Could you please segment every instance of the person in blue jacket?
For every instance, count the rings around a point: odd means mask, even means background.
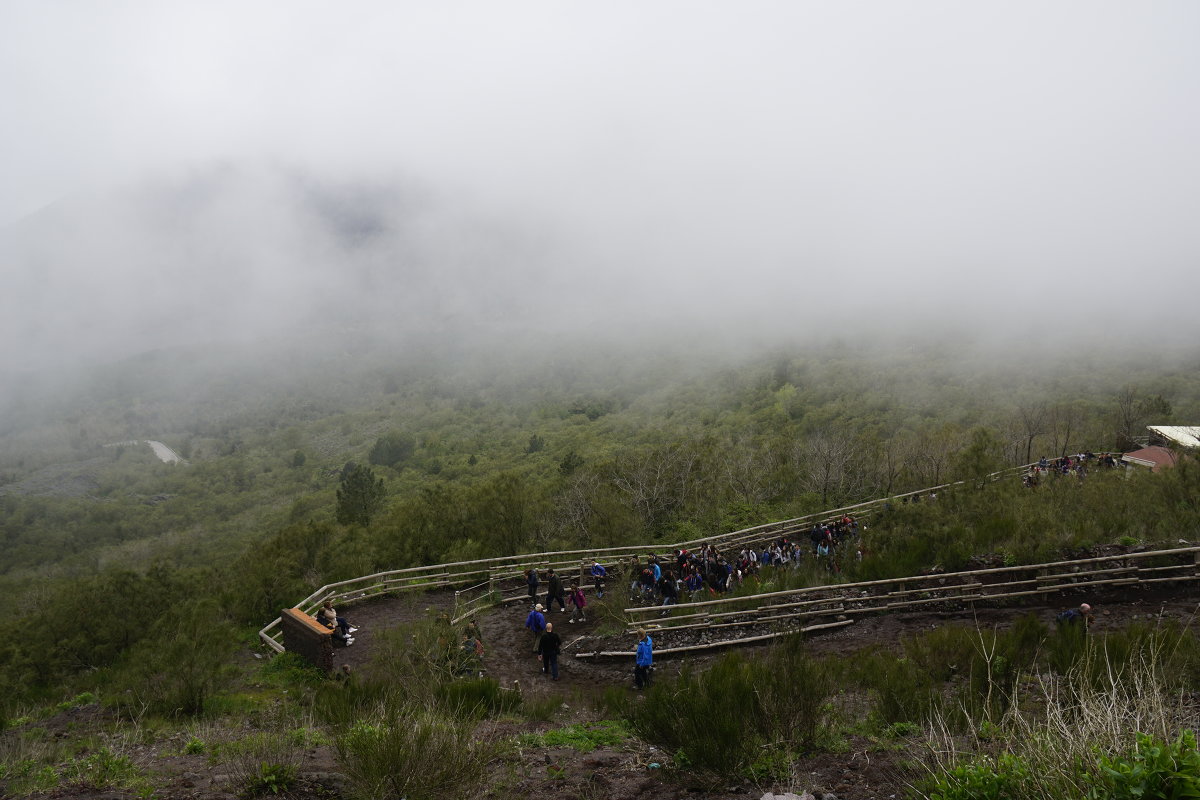
[[[644,629],[639,629],[638,634],[640,638],[636,651],[636,664],[634,672],[636,688],[641,689],[650,686],[650,673],[653,662],[653,643],[651,638]]]
[[[595,589],[597,594],[597,598],[603,598],[605,585],[605,581],[607,574],[605,567],[594,560],[590,572],[594,580]]]
[[[531,633],[533,637],[533,652],[538,654],[540,640],[546,627],[546,623],[544,613],[544,607],[540,604],[536,604],[527,617],[525,626]]]

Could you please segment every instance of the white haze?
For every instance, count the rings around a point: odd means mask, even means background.
[[[881,336],[931,327],[1027,341],[1195,342],[1200,331],[1200,47],[1200,5],[1194,3],[716,2],[516,3],[54,3],[14,1],[0,7],[0,370],[109,359],[159,346],[272,338],[312,329],[409,332],[707,336],[717,339]]]

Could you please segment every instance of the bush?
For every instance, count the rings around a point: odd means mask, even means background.
[[[875,712],[882,724],[910,722],[922,722],[936,715],[942,707],[942,697],[930,673],[919,664],[907,658],[898,658],[885,653],[861,657],[856,664],[854,674],[859,685],[875,692]]]
[[[495,744],[473,739],[471,724],[451,720],[430,711],[414,710],[387,714],[377,722],[356,724],[335,738],[335,745],[341,769],[352,785],[355,794],[368,800],[405,797],[409,800],[435,800],[468,794],[484,780],[488,763],[497,753]]]
[[[738,653],[726,654],[703,674],[685,670],[677,680],[660,680],[629,713],[631,726],[638,734],[676,756],[676,761],[689,763],[715,781],[738,773],[759,779],[813,745],[826,726],[827,702],[834,685],[827,664],[808,655],[797,636],[779,643],[764,660],[750,661]]]
[[[670,752],[682,751],[691,764],[714,779],[744,773],[760,754],[765,739],[759,727],[760,706],[750,665],[737,654],[726,654],[702,674],[687,670],[675,681],[661,680],[646,693],[643,702],[634,708],[630,721],[634,730],[645,739]]]

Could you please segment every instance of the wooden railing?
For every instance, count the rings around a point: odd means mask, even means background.
[[[326,600],[344,604],[389,594],[461,587],[460,594],[487,583],[486,594],[497,602],[514,601],[522,595],[502,598],[499,593],[501,582],[520,577],[532,566],[542,570],[552,568],[566,576],[577,570],[582,582],[592,561],[597,560],[611,568],[615,561],[634,555],[666,555],[680,549],[694,549],[708,542],[725,551],[764,544],[808,531],[814,524],[850,514],[862,518],[888,505],[967,485],[973,481],[956,481],[915,491],[893,495],[783,521],[768,523],[736,531],[670,544],[628,546],[570,550],[499,557],[393,570],[346,580],[323,586],[295,605],[310,614]],[[277,618],[259,631],[260,640],[277,652],[283,652],[279,627],[281,621]],[[1028,464],[991,473],[986,479],[995,480],[1017,475],[1033,466]],[[472,601],[471,614],[487,605]],[[456,601],[455,618],[465,613]]]
[[[670,617],[660,617],[666,609],[658,605],[624,609],[631,622],[628,634],[640,629],[659,634],[703,629],[714,634],[707,642],[677,648],[656,648],[656,653],[684,652],[764,640],[798,631],[850,625],[849,617],[910,610],[930,605],[996,603],[1025,597],[1053,595],[1069,592],[1105,590],[1125,586],[1149,586],[1200,580],[1200,545],[1055,562],[791,589],[752,595],[733,596],[669,606]],[[629,650],[577,653],[577,657],[630,656]]]

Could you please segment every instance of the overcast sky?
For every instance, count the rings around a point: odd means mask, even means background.
[[[923,320],[944,315],[1006,330],[1055,314],[1066,329],[1149,302],[1173,325],[1200,334],[1200,3],[1192,2],[605,2],[68,2],[5,0],[0,10],[0,235],[21,240],[5,250],[0,359],[13,360],[12,340],[43,342],[47,358],[68,350],[82,323],[90,340],[135,348],[153,332],[87,305],[135,293],[197,323],[187,334],[283,318],[272,293],[284,283],[290,309],[330,291],[345,260],[370,261],[367,294],[375,304],[409,279],[380,277],[404,253],[423,264],[422,282],[439,314],[471,314],[480,307],[473,275],[492,298],[507,285],[518,295],[496,302],[510,316],[529,287],[539,286],[538,308],[559,308],[570,320],[659,320],[664,326],[789,317],[852,330],[868,319]],[[279,171],[383,207],[387,234],[369,256],[317,232],[285,196],[295,188]],[[198,227],[167,231],[130,198],[146,185],[160,193],[223,170],[237,173]],[[43,207],[66,198],[72,234],[24,231]],[[215,316],[204,310],[230,281],[225,269],[248,274],[243,301]],[[417,234],[396,220],[416,208],[425,222]],[[214,238],[227,242],[217,255],[203,245]],[[191,243],[164,257],[166,241]]]

